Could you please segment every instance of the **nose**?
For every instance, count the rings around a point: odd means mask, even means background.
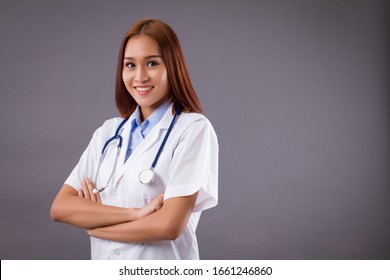
[[[135,75],[135,78],[136,82],[143,83],[149,80],[149,75],[148,77],[147,69],[144,67],[137,67]]]

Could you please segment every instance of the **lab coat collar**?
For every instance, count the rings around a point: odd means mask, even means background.
[[[159,123],[172,103],[168,100],[169,101],[166,101],[162,104],[145,120],[141,124],[140,117],[141,112],[140,110],[140,106],[138,105],[133,113],[130,117],[129,121],[132,122],[132,128],[134,124],[134,123],[141,128],[143,127],[145,122],[149,122],[149,126],[153,127]]]

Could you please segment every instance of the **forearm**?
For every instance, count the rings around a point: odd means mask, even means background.
[[[149,242],[163,240],[175,239],[176,238],[175,234],[169,233],[169,227],[165,224],[164,219],[161,215],[160,211],[156,212],[139,220],[109,226],[96,228],[88,230],[88,233],[92,236],[104,239],[127,243],[134,242],[138,243]]]
[[[131,222],[127,222],[110,226],[95,228],[87,231],[90,235],[99,238],[128,243],[135,242],[149,242],[163,240],[173,240],[180,236],[186,226],[196,200],[197,193],[190,196],[174,198],[166,201],[161,209],[145,217]]]
[[[90,228],[102,227],[112,225],[123,223],[137,219],[137,209],[125,208],[105,205],[77,196],[77,192],[69,186],[64,186],[54,201],[50,211],[51,216],[54,221],[68,223],[78,227],[89,229]]]

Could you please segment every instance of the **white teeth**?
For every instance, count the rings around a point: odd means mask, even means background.
[[[151,90],[153,87],[136,87],[137,91],[139,91],[143,92]]]

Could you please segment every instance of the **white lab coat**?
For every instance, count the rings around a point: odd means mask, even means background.
[[[198,247],[195,232],[202,211],[217,205],[218,195],[218,144],[215,132],[207,118],[200,114],[194,113],[181,113],[178,117],[155,168],[155,181],[148,185],[141,184],[138,178],[140,171],[150,167],[166,133],[172,118],[172,104],[161,120],[150,132],[134,151],[124,164],[124,160],[129,139],[130,127],[129,120],[125,125],[121,134],[123,138],[123,147],[120,153],[113,183],[100,194],[103,204],[124,207],[142,207],[150,201],[160,193],[165,193],[164,200],[174,197],[187,196],[199,191],[198,197],[188,223],[182,235],[174,241],[160,241],[148,243],[122,243],[91,237],[91,259],[199,259]],[[94,180],[103,145],[112,136],[123,119],[115,118],[106,121],[93,135],[92,139],[65,183],[76,189],[80,188],[83,178],[88,177]],[[113,141],[108,148],[106,156],[101,166],[100,174],[96,184],[98,188],[105,184],[112,171],[117,151],[117,142]]]

